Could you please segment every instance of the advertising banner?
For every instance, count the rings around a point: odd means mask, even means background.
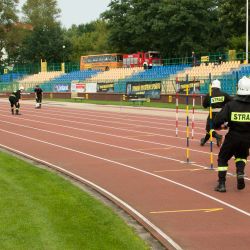
[[[161,89],[161,82],[157,81],[153,81],[149,82],[131,82],[127,83],[127,95],[134,95],[152,99],[160,99]]]
[[[86,93],[96,93],[97,91],[97,83],[95,82],[90,82],[88,83],[87,81],[86,86]]]
[[[86,90],[86,84],[84,83],[79,82],[75,81],[72,81],[71,84],[71,92],[80,93],[84,93]]]
[[[114,92],[114,83],[97,83],[97,92],[105,92],[109,93]]]
[[[69,92],[70,90],[70,88],[68,84],[55,84],[53,87],[53,92]]]
[[[190,82],[182,81],[178,82],[178,83],[176,87],[178,93],[182,94],[186,94],[186,88],[188,84],[189,95],[191,93],[200,93],[200,83],[201,85],[200,81],[196,80],[198,81],[188,81]]]

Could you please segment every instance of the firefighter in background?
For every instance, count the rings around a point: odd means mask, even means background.
[[[19,90],[12,92],[10,96],[9,95],[9,100],[11,107],[11,111],[12,115],[16,114],[17,115],[21,114],[19,112],[20,108],[20,104],[19,100],[21,99],[21,93],[24,89],[25,88],[21,86],[19,89]]]
[[[212,94],[211,98],[212,114],[212,127],[211,129],[213,129],[213,120],[215,116],[227,102],[231,101],[232,99],[228,94],[223,92],[220,90],[221,86],[221,85],[220,81],[216,79],[217,80],[212,81]],[[210,138],[210,132],[212,132],[212,136],[216,139],[217,145],[219,148],[222,142],[222,135],[220,135],[214,130],[210,131],[210,115],[209,114],[207,118],[206,129],[206,133],[205,137],[201,139],[200,144],[203,147]],[[210,96],[211,95],[207,94],[204,99],[203,102],[203,107],[206,108],[210,107]]]
[[[224,142],[220,150],[218,157],[218,184],[215,189],[215,191],[222,192],[226,192],[226,188],[225,184],[226,180],[226,176],[228,168],[228,162],[233,156],[235,157],[234,162],[235,160],[237,179],[237,189],[241,190],[245,188],[244,173],[246,162],[249,155],[250,141],[250,78],[244,77],[239,80],[238,85],[238,89],[237,94],[233,101],[229,102],[225,106],[216,116],[214,120],[214,125],[216,129],[222,128],[226,125],[229,129],[228,133],[226,134]]]
[[[144,70],[147,70],[148,68],[148,62],[146,61],[144,61],[143,66]]]
[[[41,108],[42,100],[43,92],[39,85],[36,85],[35,90],[34,88],[35,96],[36,104],[35,108]]]
[[[151,54],[149,58],[148,69],[152,69],[153,65],[153,58]]]

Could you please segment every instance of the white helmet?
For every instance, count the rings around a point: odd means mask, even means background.
[[[23,91],[25,89],[23,88],[25,87],[21,86],[20,85],[19,90]]]
[[[245,76],[238,81],[238,86],[237,95],[250,95],[250,79]]]
[[[212,83],[212,88],[219,88],[220,90],[221,86],[221,82],[217,79],[215,80],[213,80]]]

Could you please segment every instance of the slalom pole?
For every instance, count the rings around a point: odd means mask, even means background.
[[[193,88],[192,101],[192,132],[191,130],[192,140],[194,137],[194,116],[195,110],[194,112],[195,106],[195,76],[194,78]]]
[[[176,92],[176,137],[178,137],[178,123],[179,113],[178,115],[179,107],[179,95],[178,90],[179,92],[178,78],[176,78],[176,87],[177,85]]]
[[[187,159],[187,163],[189,163],[190,159],[190,155],[189,142],[189,93],[188,78],[188,74],[186,77],[186,132],[187,142],[186,155]]]
[[[212,171],[213,167],[213,139],[212,135],[213,131],[212,114],[212,87],[211,76],[211,72],[209,75],[209,96],[210,104],[209,113],[210,129],[210,168]]]

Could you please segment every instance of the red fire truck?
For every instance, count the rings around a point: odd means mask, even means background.
[[[160,58],[160,53],[157,51],[150,51],[146,52],[139,52],[132,54],[124,54],[123,57],[123,67],[142,67],[144,64],[145,63],[150,66],[161,65],[162,65],[162,61]]]

